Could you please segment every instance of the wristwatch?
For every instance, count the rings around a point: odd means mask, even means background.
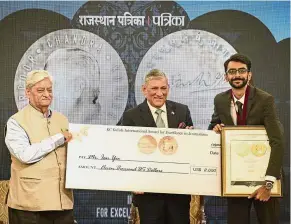
[[[266,181],[265,183],[265,187],[267,190],[271,190],[273,187],[273,182],[269,181]]]

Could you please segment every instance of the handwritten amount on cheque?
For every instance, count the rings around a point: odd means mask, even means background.
[[[92,169],[104,171],[122,171],[143,172],[167,173],[184,174],[208,175],[217,175],[217,167],[201,166],[192,165],[189,163],[172,162],[162,161],[164,162],[158,161],[154,161],[132,160],[125,160],[120,158],[115,155],[110,156],[106,156],[102,153],[100,156],[92,155],[83,156],[79,156],[79,159],[83,160],[95,160],[111,162],[111,164],[107,165],[103,163],[95,165],[78,165],[78,169],[87,169],[92,170]],[[183,166],[184,168],[180,167],[179,169],[165,169],[160,167],[165,165],[178,166]],[[138,165],[140,166],[132,166],[133,163],[137,163],[141,164],[142,163],[146,164],[146,166]],[[128,167],[120,165],[123,161],[126,165],[130,164]],[[153,164],[150,167],[149,164]]]

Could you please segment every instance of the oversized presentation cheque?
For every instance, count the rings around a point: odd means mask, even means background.
[[[106,190],[151,192],[221,196],[221,155],[220,136],[213,131],[181,129],[149,128],[143,127],[111,126],[70,124],[70,130],[73,134],[73,139],[69,144],[67,158],[66,188]]]

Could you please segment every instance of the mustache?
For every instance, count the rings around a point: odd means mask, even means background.
[[[243,78],[235,78],[230,81],[245,81],[245,79]]]

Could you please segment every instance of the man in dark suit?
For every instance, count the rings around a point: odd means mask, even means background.
[[[166,100],[169,92],[169,84],[166,75],[162,72],[156,69],[154,69],[147,74],[145,78],[145,82],[142,87],[142,91],[145,97],[145,101],[136,107],[125,112],[123,116],[122,126],[129,126],[152,127],[167,128],[187,128],[193,125],[189,110],[187,106],[182,104]],[[141,224],[188,224],[189,222],[190,195],[167,194],[157,193],[152,193],[134,192],[134,197],[133,199],[134,203],[138,208]]]
[[[223,125],[264,125],[269,139],[269,143],[271,147],[271,154],[265,177],[265,185],[260,187],[247,198],[228,198],[228,224],[246,224],[250,223],[250,213],[251,205],[254,204],[258,219],[260,224],[275,224],[279,223],[279,202],[277,198],[270,197],[270,192],[273,186],[274,181],[280,178],[281,174],[283,151],[283,131],[277,116],[273,97],[269,94],[249,84],[252,76],[251,69],[251,62],[246,56],[239,54],[234,54],[224,63],[225,71],[225,78],[233,88],[217,95],[214,100],[214,111],[209,128],[220,134]]]

